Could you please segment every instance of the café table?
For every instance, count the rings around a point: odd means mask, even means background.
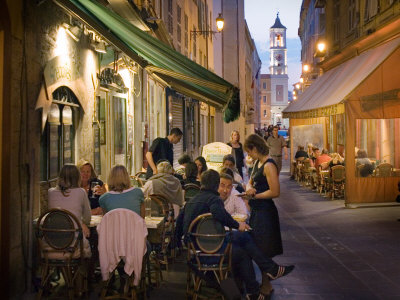
[[[164,217],[146,217],[145,219],[146,227],[149,229],[157,229],[163,221]],[[98,224],[100,224],[102,217],[102,215],[92,215],[91,218],[90,227],[92,228],[96,228]]]

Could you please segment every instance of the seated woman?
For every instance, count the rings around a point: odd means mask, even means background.
[[[179,157],[178,162],[180,166],[175,171],[175,175],[178,179],[183,180],[184,178],[185,173],[185,169],[188,163],[192,162],[192,158],[187,154],[186,153]]]
[[[117,165],[112,168],[108,177],[107,182],[110,191],[102,195],[99,200],[100,205],[105,214],[106,213],[114,209],[121,208],[132,210],[143,218],[145,217],[144,195],[141,189],[132,187],[131,184],[130,177],[126,169],[123,165]]]
[[[198,173],[197,180],[200,181],[201,175],[204,172],[208,169],[205,158],[203,156],[199,156],[195,159],[194,163],[195,162],[198,168]]]
[[[357,150],[356,166],[357,167],[361,165],[360,175],[362,177],[367,177],[373,174],[374,168],[374,166],[370,160],[367,156],[367,152],[365,150],[361,149]]]
[[[162,161],[157,164],[157,174],[153,175],[146,183],[143,188],[144,195],[147,197],[153,194],[161,195],[169,201],[173,205],[174,209],[175,217],[178,217],[179,210],[182,206],[184,202],[184,195],[180,181],[173,174],[173,169],[169,161]]]
[[[88,240],[85,238],[88,238],[90,234],[89,226],[91,218],[91,213],[86,191],[79,186],[80,178],[80,173],[78,168],[72,164],[65,164],[61,170],[57,182],[57,187],[48,189],[48,208],[59,208],[67,210],[76,216],[78,220],[81,220],[81,224],[84,237],[83,241],[84,247],[84,257],[91,257],[91,252]]]
[[[198,174],[198,170],[197,166],[194,162],[190,162],[186,164],[184,178],[185,178],[183,181],[183,186],[186,184],[191,183],[196,185],[200,187],[200,183],[197,179]]]
[[[334,153],[331,155],[331,159],[329,163],[329,167],[332,167],[338,165],[343,165],[344,167],[344,158],[339,155],[341,154],[337,153]]]
[[[97,176],[91,163],[85,160],[81,159],[77,165],[80,171],[81,177],[81,182],[80,187],[84,189],[86,192],[90,202],[91,212],[92,215],[99,215],[103,214],[102,210],[99,204],[99,200],[100,196],[104,194],[107,191],[105,186],[101,180],[97,178]],[[97,184],[92,189],[92,183]]]

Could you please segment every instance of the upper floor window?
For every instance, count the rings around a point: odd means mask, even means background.
[[[334,42],[338,42],[340,38],[340,1],[338,0],[336,0],[334,3],[333,17],[334,17],[333,29],[334,37]]]
[[[266,82],[263,82],[263,89],[266,89]]]
[[[172,0],[168,0],[168,16],[167,14],[168,22],[168,31],[172,36],[173,32],[173,7]]]
[[[266,103],[266,96],[263,96],[263,103]]]
[[[348,31],[349,31],[353,30],[356,26],[358,22],[358,15],[357,6],[358,8],[357,0],[349,0],[348,13]]]
[[[379,5],[377,0],[365,0],[365,1],[364,20],[367,21],[374,17],[378,12],[378,7]]]
[[[188,17],[185,13],[184,18],[184,26],[185,34],[184,32],[185,44],[185,49],[187,52],[187,50],[189,46],[189,39],[188,34],[189,36],[188,29]]]
[[[182,33],[181,30],[181,8],[178,4],[177,6],[177,41],[179,45],[179,49],[180,48],[181,38]]]

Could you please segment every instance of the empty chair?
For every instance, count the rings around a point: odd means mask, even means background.
[[[344,197],[345,185],[345,167],[341,165],[336,165],[331,168],[331,192],[332,200],[336,197],[334,196],[340,197]]]
[[[90,252],[85,254],[84,249],[82,228],[80,222],[73,214],[66,210],[60,209],[51,209],[40,216],[37,223],[36,234],[38,241],[40,259],[41,275],[41,282],[37,297],[37,299],[41,299],[43,292],[46,287],[51,287],[50,282],[50,278],[54,271],[60,271],[63,277],[68,291],[69,299],[76,299],[74,289],[77,289],[78,295],[88,292],[87,287],[87,267],[84,260],[85,257],[90,257]]]
[[[118,296],[118,298],[132,299],[136,299],[138,290],[146,297],[145,270],[145,263],[144,256],[147,250],[146,243],[147,230],[145,222],[139,215],[131,210],[119,208],[110,211],[104,215],[100,223],[97,227],[99,238],[99,243],[98,247],[99,251],[100,265],[103,281],[103,287],[101,295],[102,299],[115,297],[106,297],[107,288],[115,273],[118,266],[120,267],[120,276],[126,279],[124,283],[123,294]],[[135,287],[140,284],[139,288]]]
[[[201,290],[201,286],[206,276],[206,272],[212,273],[219,284],[222,280],[227,278],[228,274],[231,270],[231,251],[232,249],[231,240],[226,233],[224,226],[212,217],[211,213],[207,213],[201,215],[194,219],[190,225],[187,235],[188,256],[187,257],[188,270],[187,277],[187,296],[195,300],[199,297]]]
[[[392,176],[393,167],[391,164],[387,163],[380,163],[376,168],[376,176],[379,177],[388,177]]]

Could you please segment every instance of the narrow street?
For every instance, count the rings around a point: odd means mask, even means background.
[[[275,290],[272,299],[294,299],[298,300],[309,299],[400,299],[400,242],[399,238],[400,224],[397,220],[400,216],[400,207],[382,207],[351,209],[345,209],[343,200],[329,200],[289,179],[288,167],[284,166],[280,177],[281,187],[281,196],[275,201],[279,209],[284,246],[284,255],[275,258],[281,264],[295,264],[296,268],[291,274],[284,278],[276,280],[273,284]],[[170,272],[164,272],[166,281],[160,288],[153,290],[149,299],[185,299],[186,270],[183,256],[181,261],[173,265]]]

